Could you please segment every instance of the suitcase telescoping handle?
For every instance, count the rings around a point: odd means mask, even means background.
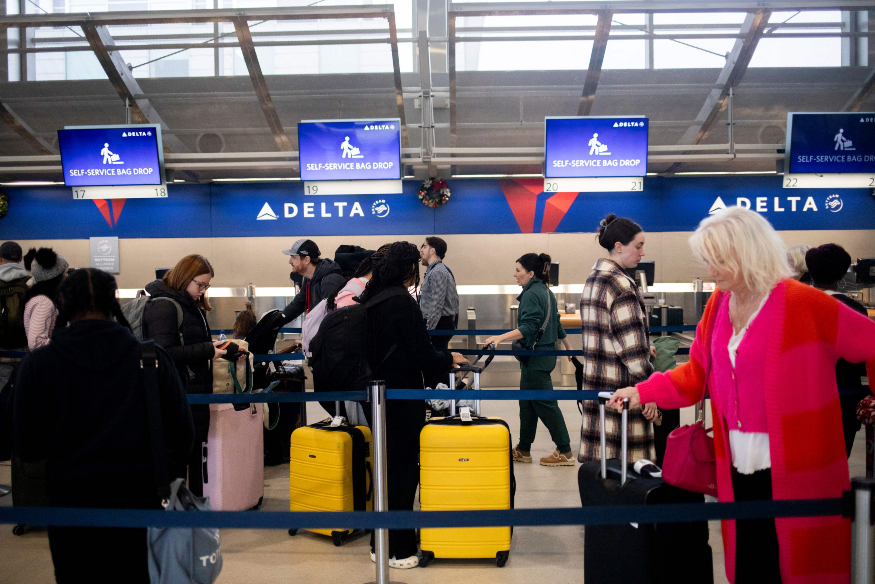
[[[599,392],[599,399],[600,431],[600,443],[601,475],[603,479],[607,479],[606,450],[606,405],[612,396],[612,392]],[[625,398],[622,403],[621,426],[621,485],[624,485],[627,480],[628,448],[628,421],[629,399]]]
[[[456,373],[459,372],[465,373],[471,371],[474,375],[474,381],[473,386],[474,390],[480,390],[480,375],[482,371],[481,367],[469,365],[460,365],[459,368],[453,368],[450,372],[450,388],[455,390],[456,384]],[[456,400],[450,400],[450,416],[456,416]],[[480,416],[480,400],[475,400],[474,412],[476,416]]]

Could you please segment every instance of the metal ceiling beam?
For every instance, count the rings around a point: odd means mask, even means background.
[[[761,37],[766,29],[771,12],[770,10],[760,10],[746,15],[741,31],[745,38],[736,41],[717,80],[717,87],[710,91],[694,123],[688,129],[678,141],[679,145],[691,145],[698,144],[707,137],[716,119],[724,107],[730,90],[737,88],[746,72]],[[678,162],[664,172],[671,173],[677,171]]]
[[[161,11],[131,12],[74,13],[64,14],[30,14],[0,17],[0,28],[23,27],[52,27],[77,26],[89,19],[97,25],[114,26],[128,25],[135,26],[150,24],[178,24],[232,22],[237,18],[242,17],[248,20],[306,20],[384,18],[395,10],[393,5],[371,5],[367,6],[332,6],[237,9],[169,10]]]
[[[612,12],[604,11],[599,14],[589,65],[582,92],[577,115],[582,116],[590,115],[601,73],[605,53],[610,33],[612,21]]]
[[[246,17],[234,18],[233,23],[243,56],[246,65],[259,103],[267,123],[273,134],[278,149],[282,151],[291,151],[292,147],[289,139],[286,135],[267,86],[256,52],[252,37]]]
[[[841,111],[854,112],[860,111],[866,102],[875,92],[875,69],[874,67],[867,77],[848,102],[843,107]]]
[[[395,93],[396,105],[400,121],[401,143],[402,148],[409,148],[409,138],[403,96],[403,88],[400,67],[397,30],[396,26],[394,10],[386,16],[389,28],[390,46],[393,65],[393,73]]]
[[[5,103],[0,103],[0,118],[5,123],[32,147],[38,152],[47,155],[55,155],[59,153],[42,138],[38,137],[31,127],[11,109],[9,105]]]
[[[448,16],[447,24],[448,28],[448,42],[447,46],[448,64],[449,100],[450,128],[450,147],[455,147],[457,139],[456,131],[457,127],[457,82],[456,59],[456,16],[451,6]]]
[[[137,123],[157,124],[161,126],[164,145],[169,147],[171,151],[181,152],[187,149],[166,124],[147,98],[143,97],[144,93],[139,84],[134,78],[118,51],[108,49],[115,44],[105,25],[98,25],[91,21],[85,21],[80,25],[93,51],[105,72],[109,80],[123,101],[127,100],[131,108],[131,119]]]
[[[608,7],[615,13],[667,13],[690,12],[751,12],[760,10],[781,11],[834,10],[869,10],[872,5],[871,0],[772,0],[768,1],[746,0],[737,0],[729,4],[724,0],[663,0],[657,3],[650,0],[631,0],[607,4],[602,0],[586,0],[560,3],[531,2],[509,3],[467,3],[454,5],[450,13],[457,17],[490,16],[573,15],[578,14],[596,14]]]

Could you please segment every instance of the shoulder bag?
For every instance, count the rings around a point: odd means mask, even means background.
[[[540,340],[544,333],[547,325],[552,314],[552,297],[548,287],[548,311],[543,323],[537,332],[531,346],[526,346],[525,339],[518,339],[513,341],[511,349],[514,353],[534,350],[534,348]],[[516,360],[522,363],[527,363],[531,356],[515,354],[514,356]]]
[[[214,584],[222,568],[219,530],[214,528],[164,528],[150,527],[147,532],[148,564],[151,584]],[[171,484],[169,480],[157,378],[158,356],[153,340],[140,343],[141,365],[145,380],[147,414],[152,462],[154,468],[158,493],[166,510],[172,512],[210,511],[208,500],[195,496],[185,487],[183,478],[176,478]]]

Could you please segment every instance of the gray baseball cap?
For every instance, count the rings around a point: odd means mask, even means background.
[[[289,256],[294,255],[315,258],[320,258],[320,251],[317,245],[312,240],[303,238],[294,242],[294,243],[290,249],[282,250],[282,253]]]

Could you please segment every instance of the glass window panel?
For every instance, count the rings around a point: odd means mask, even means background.
[[[688,40],[680,41],[686,44],[668,40],[654,40],[654,66],[658,69],[691,68],[722,68],[725,64],[726,59],[722,56],[731,51],[736,39],[717,39],[715,40]]]
[[[842,22],[842,16],[840,11],[789,11],[787,12],[775,12],[770,16],[769,23],[775,24],[787,21],[794,23],[829,22]]]
[[[764,38],[759,41],[755,54],[751,60],[750,67],[841,67],[841,38],[794,38],[788,39]]]
[[[714,13],[707,12],[703,13],[658,13],[654,14],[654,25],[681,24],[736,24],[741,25],[745,19],[746,13]]]
[[[612,40],[607,43],[602,69],[640,69],[644,68],[645,62],[645,40],[626,40],[622,41]]]
[[[589,41],[533,41],[511,42],[496,41],[479,43],[479,55],[475,66],[461,54],[457,54],[457,69],[462,70],[497,71],[548,70],[587,70],[593,43]],[[458,47],[465,47],[461,43]]]

